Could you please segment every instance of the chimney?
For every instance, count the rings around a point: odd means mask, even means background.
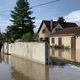
[[[50,23],[50,29],[52,32],[53,26],[53,20],[51,20]]]

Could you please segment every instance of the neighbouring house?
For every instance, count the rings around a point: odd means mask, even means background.
[[[50,41],[50,45],[59,45],[70,46],[68,47],[74,50],[79,49],[80,49],[80,27],[75,27],[73,28],[67,28],[63,29],[51,34]]]
[[[38,30],[38,33],[39,41],[45,41],[45,40],[49,41],[49,39],[51,35],[51,34],[63,29],[67,28],[71,28],[78,27],[76,23],[68,22],[63,21],[65,20],[52,21],[54,20],[48,21],[50,20],[43,20]]]

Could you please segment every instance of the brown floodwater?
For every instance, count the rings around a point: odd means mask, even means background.
[[[0,80],[80,80],[80,67],[79,65],[77,66],[69,64],[61,65],[63,66],[55,65],[48,65],[46,66],[41,64],[37,64],[37,63],[26,60],[10,55],[7,56],[7,55],[2,56],[4,57],[0,56]]]
[[[75,50],[67,49],[68,50],[64,49],[65,50],[61,49],[58,49],[50,48],[50,56],[58,59],[62,59],[72,61],[79,62],[80,64],[80,50],[79,49]]]

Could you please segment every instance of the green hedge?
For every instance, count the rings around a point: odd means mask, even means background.
[[[59,45],[53,45],[49,47],[52,47],[50,48],[61,49],[70,49],[69,46]]]

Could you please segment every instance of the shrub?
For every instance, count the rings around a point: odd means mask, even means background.
[[[59,45],[53,45],[49,47],[52,47],[50,48],[61,49],[69,49],[69,46]]]
[[[32,34],[31,33],[27,33],[22,36],[22,41],[29,41],[27,42],[32,41]]]

